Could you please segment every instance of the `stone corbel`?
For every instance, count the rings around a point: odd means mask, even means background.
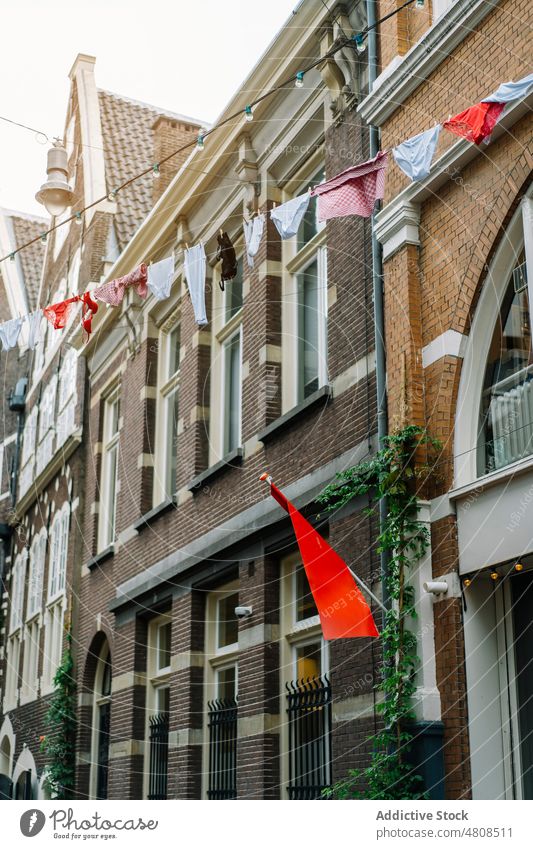
[[[339,120],[357,101],[355,83],[357,79],[357,61],[355,51],[348,45],[339,50],[332,56],[328,56],[322,64],[318,66],[323,80],[327,87],[330,97],[330,108],[334,119]],[[334,30],[328,27],[323,30],[320,43],[320,50],[321,56],[326,56],[337,44],[346,39],[337,23]],[[343,23],[341,29],[346,30]],[[345,27],[350,27],[348,22]]]
[[[259,191],[258,180],[259,173],[257,163],[257,156],[252,146],[250,138],[247,134],[243,134],[239,140],[238,153],[238,161],[234,170],[237,177],[243,184],[246,189],[245,199],[244,203],[246,213],[251,214],[257,211]]]
[[[191,234],[188,227],[188,223],[186,217],[181,215],[176,218],[176,249],[179,251],[183,251],[188,245],[191,246],[192,242]]]
[[[419,232],[420,216],[420,204],[408,201],[388,204],[378,215],[376,222],[376,235],[383,248],[383,260],[387,259],[407,244],[419,246],[420,242]]]

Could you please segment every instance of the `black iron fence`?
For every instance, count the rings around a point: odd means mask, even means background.
[[[237,795],[236,781],[237,741],[237,697],[225,699],[217,699],[208,703],[209,755],[209,772],[208,799],[235,799]]]
[[[289,776],[288,795],[291,800],[320,799],[323,790],[331,786],[331,688],[329,679],[326,676],[299,680],[286,684],[288,705],[289,763]]]
[[[149,721],[150,766],[148,799],[155,800],[163,800],[167,798],[168,771],[168,751],[169,713],[161,713],[151,717]]]

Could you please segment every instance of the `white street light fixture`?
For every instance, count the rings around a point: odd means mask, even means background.
[[[73,192],[71,187],[68,183],[67,153],[61,142],[56,141],[48,152],[47,165],[47,180],[36,195],[36,200],[45,206],[50,215],[55,217],[60,215],[73,203]]]

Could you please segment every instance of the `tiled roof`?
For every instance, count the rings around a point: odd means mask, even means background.
[[[102,129],[105,151],[107,189],[110,191],[153,163],[153,141],[152,126],[160,114],[199,126],[204,126],[200,121],[170,112],[99,89],[98,91]],[[115,217],[116,233],[120,249],[124,248],[149,212],[152,207],[152,176],[148,174],[120,192],[117,197],[117,213]]]
[[[31,311],[36,308],[45,251],[45,245],[39,240],[18,254],[21,264],[28,301],[28,306]],[[4,209],[4,215],[11,219],[14,237],[14,246],[19,246],[39,236],[50,225],[46,219]]]

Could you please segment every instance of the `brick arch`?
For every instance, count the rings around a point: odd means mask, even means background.
[[[531,163],[533,156],[533,141],[531,147],[532,156],[528,158],[525,151],[518,157],[504,182],[504,191],[498,194],[479,230],[481,237],[473,245],[457,298],[458,302],[464,300],[464,307],[458,311],[452,323],[454,328],[465,335],[469,335],[473,319],[496,252],[506,235],[510,223],[522,199],[533,182]],[[424,403],[427,421],[431,432],[442,441],[441,471],[446,488],[451,488],[454,480],[454,435],[458,414],[458,402],[464,360],[446,355],[424,371],[425,391]]]
[[[93,635],[88,648],[86,652],[80,684],[82,690],[92,693],[93,692],[95,676],[101,652],[105,642],[107,642],[111,652],[112,642],[111,634],[105,629],[101,629]]]
[[[464,292],[467,282],[471,283],[470,289],[473,293],[465,313],[460,319],[460,325],[457,329],[465,335],[469,334],[473,316],[495,253],[504,237],[509,224],[519,204],[533,181],[533,171],[531,167],[531,158],[533,154],[533,141],[530,146],[531,157],[526,158],[525,154],[517,160],[506,178],[504,185],[506,191],[497,195],[480,229],[480,235],[484,233],[487,227],[492,238],[488,252],[484,248],[485,243],[481,238],[475,241],[461,287]]]
[[[101,629],[93,635],[86,650],[83,666],[80,662],[80,688],[84,697],[78,712],[78,751],[81,755],[78,767],[76,785],[79,798],[90,798],[90,760],[92,745],[93,706],[93,695],[98,664],[103,648],[106,642],[112,652],[112,641],[111,634],[105,629]]]

